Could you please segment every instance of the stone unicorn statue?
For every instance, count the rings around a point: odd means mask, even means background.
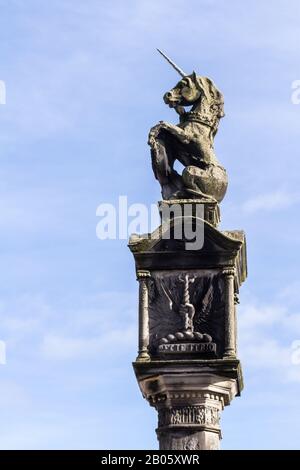
[[[217,132],[219,121],[224,115],[224,103],[223,96],[210,79],[205,77],[199,76],[194,72],[188,76],[164,54],[158,50],[183,78],[163,97],[165,103],[179,114],[180,122],[175,126],[162,120],[150,130],[148,142],[151,148],[152,165],[155,176],[162,188],[162,196],[164,200],[177,199],[202,199],[220,202],[225,195],[228,183],[226,171],[219,163],[214,152],[214,138]],[[181,176],[174,168],[174,164],[177,159],[185,167]],[[190,111],[185,110],[185,107],[191,107]]]

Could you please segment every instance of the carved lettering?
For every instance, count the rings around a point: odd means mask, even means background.
[[[177,343],[173,344],[160,344],[158,350],[162,353],[201,353],[216,352],[216,344],[214,343]]]

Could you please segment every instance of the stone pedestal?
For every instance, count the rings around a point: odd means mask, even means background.
[[[147,400],[158,412],[158,427],[156,431],[160,446],[160,450],[212,450],[219,449],[221,436],[220,415],[224,407],[230,404],[231,400],[239,394],[243,386],[240,365],[238,360],[195,360],[191,361],[153,361],[147,364],[139,362],[133,364],[142,394]]]
[[[236,349],[236,301],[239,289],[247,274],[245,237],[242,231],[230,231],[222,232],[217,229],[219,209],[210,201],[202,201],[197,208],[197,202],[185,200],[180,203],[181,208],[190,203],[192,207],[188,214],[183,212],[162,220],[162,225],[152,235],[131,237],[129,246],[134,256],[139,284],[139,350],[134,369],[143,396],[158,412],[157,436],[162,450],[218,449],[221,436],[220,413],[243,388],[242,375]],[[202,243],[193,243],[186,236],[192,233],[203,238]]]

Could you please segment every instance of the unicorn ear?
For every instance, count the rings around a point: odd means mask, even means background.
[[[191,75],[192,80],[194,84],[195,84],[198,90],[202,90],[201,83],[201,77],[197,76],[196,72],[194,70]]]

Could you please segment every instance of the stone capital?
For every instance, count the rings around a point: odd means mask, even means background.
[[[227,277],[234,277],[235,275],[235,268],[233,267],[227,267],[229,268],[224,268],[223,270],[223,274]]]
[[[137,273],[137,279],[138,281],[145,280],[146,280],[151,277],[151,275],[150,271],[146,270],[138,270]]]

